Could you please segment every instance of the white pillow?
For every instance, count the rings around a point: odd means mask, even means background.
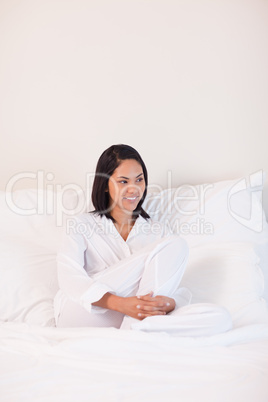
[[[144,207],[151,217],[166,225],[167,229],[180,234],[187,242],[190,248],[214,243],[231,242],[247,242],[251,244],[260,258],[259,264],[265,277],[265,285],[263,296],[268,303],[268,227],[261,203],[263,178],[260,171],[250,177],[250,187],[244,178],[197,185],[184,185],[177,188],[167,189],[157,193],[148,194]]]
[[[63,194],[50,192],[39,192],[34,189],[20,190],[10,193],[0,192],[0,278],[0,321],[16,321],[45,326],[55,326],[53,304],[54,296],[58,288],[56,272],[56,254],[60,243],[67,210],[76,207],[76,197],[73,192],[67,191]]]
[[[212,243],[191,248],[185,274],[180,285],[187,287],[192,293],[193,297],[191,303],[214,303],[223,306],[228,309],[232,316],[234,327],[237,327],[251,324],[268,322],[268,313],[266,301],[262,297],[264,285],[263,274],[258,264],[260,259],[256,254],[251,244],[246,242],[232,242],[226,243]]]
[[[0,269],[1,274],[0,291],[0,317],[1,321],[11,321],[26,322],[30,324],[45,326],[55,326],[53,307],[53,298],[57,288],[56,266],[55,253],[49,251],[45,248],[37,245],[22,236],[20,239],[13,237],[1,238],[1,246]]]

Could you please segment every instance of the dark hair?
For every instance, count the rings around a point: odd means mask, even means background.
[[[110,177],[123,160],[130,159],[134,159],[142,166],[145,183],[145,190],[142,197],[133,213],[133,217],[141,215],[143,218],[147,219],[151,217],[143,210],[142,205],[147,193],[148,176],[146,167],[139,153],[135,149],[130,146],[122,144],[112,145],[102,153],[97,163],[91,198],[95,209],[93,212],[97,213],[101,216],[105,215],[108,218],[115,222],[115,219],[111,216],[109,208],[109,201],[108,182]]]

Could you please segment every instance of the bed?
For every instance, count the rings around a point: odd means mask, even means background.
[[[1,402],[34,401],[163,401],[208,401],[268,402],[268,227],[262,205],[263,172],[259,171],[249,177],[196,185],[183,185],[177,188],[149,191],[144,207],[155,220],[163,222],[187,240],[190,250],[189,262],[181,285],[190,289],[193,295],[192,303],[209,302],[220,304],[228,309],[233,319],[233,329],[228,332],[208,337],[185,337],[165,329],[157,330],[147,325],[137,330],[121,330],[114,328],[55,328],[53,298],[57,291],[56,256],[62,234],[70,217],[90,209],[89,193],[75,188],[17,190],[11,193],[0,192],[1,239],[0,272],[0,398]]]

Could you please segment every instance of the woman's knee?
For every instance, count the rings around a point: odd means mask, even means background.
[[[189,255],[189,247],[187,243],[184,239],[177,235],[175,235],[173,234],[166,238],[167,244],[168,242],[168,247],[171,253],[174,253],[180,257],[180,259],[185,260],[187,260]]]
[[[172,234],[162,238],[160,241],[160,243],[168,245],[170,245],[170,247],[174,247],[177,250],[181,250],[187,252],[189,251],[189,248],[187,243],[185,239],[184,239],[178,235],[174,234]]]

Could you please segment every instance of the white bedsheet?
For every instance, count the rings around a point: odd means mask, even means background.
[[[206,338],[183,338],[173,337],[165,333],[149,333],[119,330],[112,328],[71,328],[73,329],[31,327],[26,324],[6,323],[0,325],[0,402],[40,401],[63,402],[110,401],[174,401],[187,402],[191,401],[222,402],[229,400],[240,402],[268,402],[268,326],[261,323],[236,329],[224,334]]]

